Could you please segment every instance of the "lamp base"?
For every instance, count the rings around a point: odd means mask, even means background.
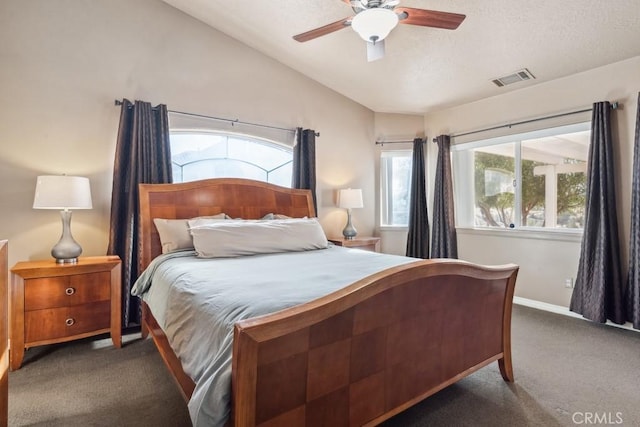
[[[77,264],[78,260],[78,258],[76,257],[74,258],[60,258],[56,259],[56,264]]]
[[[353,240],[356,235],[357,235],[357,231],[351,222],[351,209],[348,209],[348,220],[346,225],[342,232],[344,237],[348,240]]]
[[[56,263],[61,264],[70,264],[77,263],[77,258],[82,252],[82,247],[72,238],[70,227],[71,215],[71,211],[60,211],[63,225],[63,230],[61,238],[51,251],[51,255],[56,259]]]

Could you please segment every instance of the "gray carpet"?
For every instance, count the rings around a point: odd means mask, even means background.
[[[123,336],[123,349],[114,349],[110,339],[94,340],[87,339],[69,343],[32,348],[25,353],[25,360],[22,369],[9,373],[9,426],[190,426],[189,418],[185,403],[162,361],[151,340],[141,340],[139,334]]]
[[[492,364],[442,391],[386,422],[385,427],[438,426],[531,426],[611,425],[640,426],[640,333],[610,327],[515,305],[513,320],[513,347],[515,384],[507,384],[502,380],[496,364]],[[109,340],[87,340],[35,348],[27,352],[23,368],[9,375],[9,426],[190,426],[186,405],[151,341],[139,339],[139,334],[125,335],[125,345],[119,350],[112,348]]]

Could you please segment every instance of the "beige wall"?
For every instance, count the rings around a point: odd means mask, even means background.
[[[640,56],[632,59],[546,83],[442,111],[425,114],[425,130],[429,137],[443,133],[455,134],[522,120],[582,109],[600,101],[619,101],[623,108],[612,113],[616,152],[615,158],[620,240],[624,259],[622,272],[626,275],[629,234],[632,160],[637,97],[640,90]],[[564,287],[565,278],[575,278],[579,259],[580,243],[574,239],[559,240],[540,240],[537,235],[522,237],[466,232],[460,232],[458,240],[460,257],[471,261],[496,264],[514,261],[521,266],[515,295],[562,306],[569,306],[571,290]],[[535,128],[591,120],[587,113],[558,120],[539,122],[531,125],[476,135],[478,139],[511,133],[517,133]],[[430,143],[428,156],[432,163],[436,156],[437,149]],[[473,137],[455,139],[455,143],[465,142]],[[434,178],[429,174],[430,188]]]
[[[334,206],[335,189],[349,186],[363,188],[365,208],[357,211],[356,220],[361,234],[373,234],[375,224],[375,183],[374,114],[369,110],[157,0],[103,0],[81,1],[49,0],[4,0],[0,6],[0,85],[0,183],[0,238],[10,239],[10,264],[19,260],[48,258],[50,249],[60,237],[61,223],[57,212],[31,209],[37,174],[77,174],[91,178],[94,210],[73,212],[73,235],[83,247],[85,255],[103,254],[107,249],[113,160],[119,113],[113,101],[123,97],[167,104],[171,109],[291,128],[299,126],[312,128],[322,134],[317,140],[317,162],[319,215],[327,234],[341,234],[346,215]]]

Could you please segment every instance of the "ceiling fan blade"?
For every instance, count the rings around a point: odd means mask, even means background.
[[[299,42],[305,42],[316,38],[339,30],[346,27],[350,26],[350,22],[353,17],[348,17],[343,19],[312,30],[293,36],[293,39]]]
[[[385,56],[385,39],[375,42],[376,43],[371,42],[367,42],[367,61],[370,62],[381,59]]]
[[[430,10],[405,7],[397,7],[393,10],[399,15],[399,23],[447,29],[456,29],[466,17],[465,15],[453,13]],[[402,17],[406,14],[406,17]]]

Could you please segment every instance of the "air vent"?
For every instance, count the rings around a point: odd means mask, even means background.
[[[496,86],[501,87],[511,84],[526,80],[535,79],[535,76],[526,68],[509,75],[505,76],[492,80],[492,81]]]

